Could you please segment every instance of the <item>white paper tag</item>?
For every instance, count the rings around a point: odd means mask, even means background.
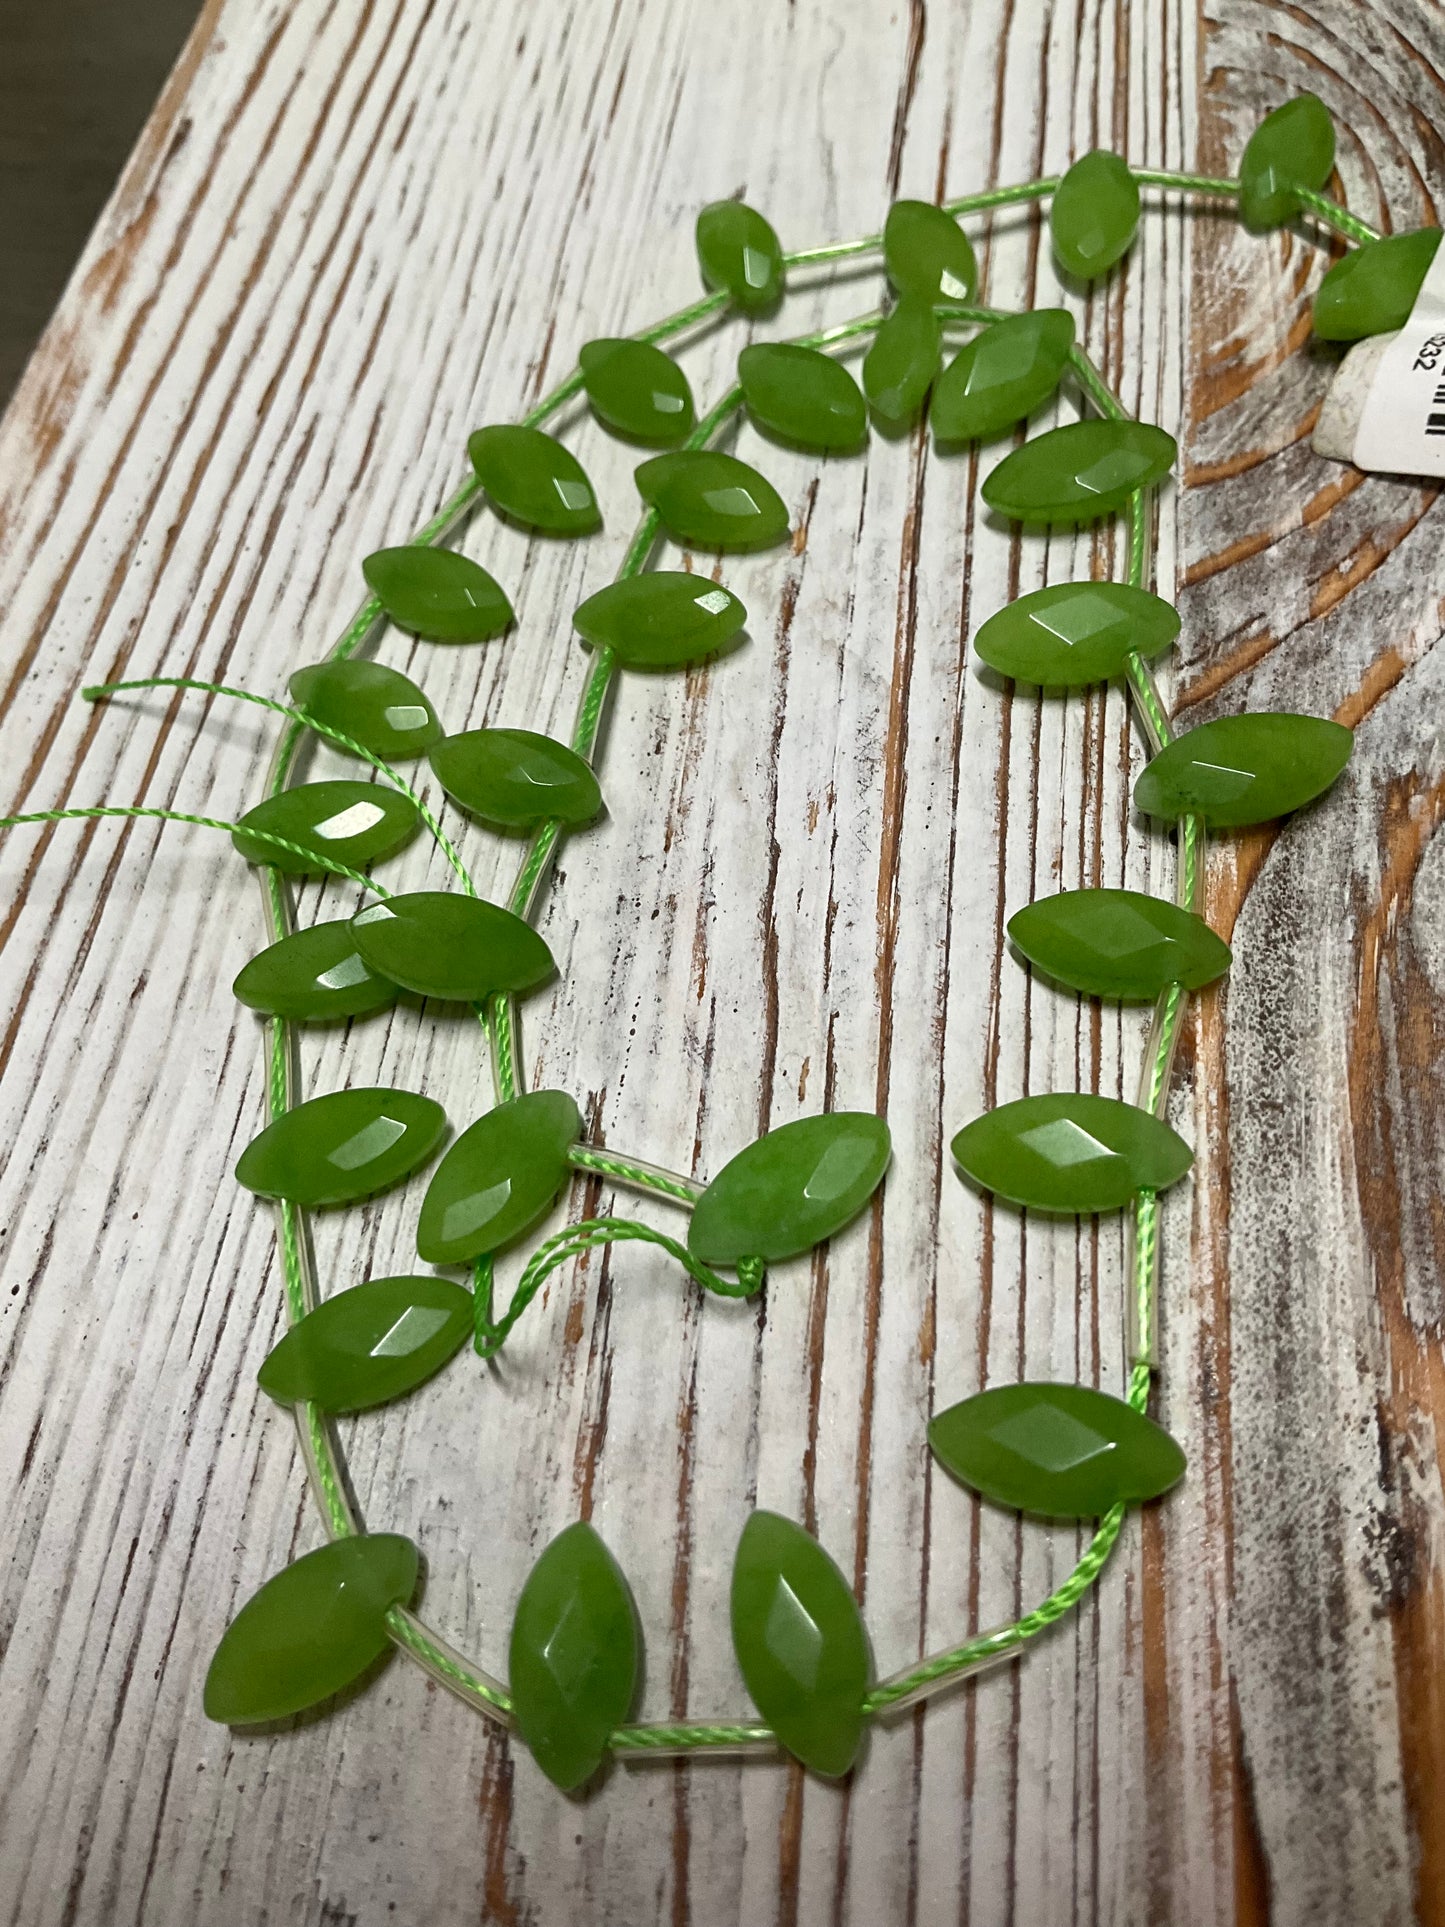
[[[1445,248],[1438,248],[1405,325],[1384,347],[1376,360],[1354,436],[1351,458],[1358,468],[1380,472],[1445,478]]]

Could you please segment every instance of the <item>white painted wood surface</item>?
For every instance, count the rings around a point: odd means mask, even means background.
[[[401,1661],[327,1717],[255,1738],[206,1725],[200,1682],[227,1616],[273,1569],[320,1540],[288,1423],[253,1388],[282,1316],[270,1218],[229,1177],[264,1113],[260,1031],[227,986],[262,939],[253,882],[210,832],[144,825],[17,832],[0,844],[0,1466],[0,1914],[17,1922],[708,1923],[1396,1922],[1445,1919],[1440,1127],[1445,1030],[1439,522],[1433,490],[1320,462],[1306,442],[1329,364],[1307,341],[1314,249],[1159,209],[1125,275],[1075,312],[1129,407],[1182,433],[1184,485],[1163,512],[1159,583],[1185,610],[1178,689],[1188,717],[1274,704],[1360,723],[1352,773],[1309,818],[1215,854],[1210,906],[1238,961],[1190,1026],[1173,1115],[1200,1155],[1168,1209],[1160,1412],[1192,1457],[1187,1484],[1129,1527],[1095,1598],[1022,1661],[877,1730],[850,1785],[826,1787],[777,1762],[618,1766],[585,1804],[561,1799],[508,1741]],[[529,1071],[577,1093],[603,1142],[705,1174],[764,1126],[826,1105],[886,1108],[897,1151],[880,1207],[817,1261],[777,1267],[760,1309],[701,1302],[662,1253],[629,1246],[554,1283],[491,1372],[466,1354],[418,1398],[342,1428],[364,1514],[422,1543],[432,1621],[500,1671],[513,1599],[545,1537],[585,1510],[625,1561],[646,1627],[648,1716],[747,1714],[726,1635],[731,1550],[754,1502],[801,1517],[857,1578],[881,1671],[1014,1615],[1064,1575],[1082,1539],[981,1511],[927,1461],[931,1410],[1025,1372],[1123,1385],[1122,1234],[991,1215],[948,1169],[947,1138],[983,1104],[1062,1084],[1132,1095],[1143,1023],[1037,987],[1002,949],[1002,919],[1037,893],[1086,881],[1170,888],[1171,851],[1127,812],[1141,747],[1120,694],[1041,703],[966,666],[966,636],[1012,593],[1109,562],[1094,539],[1017,542],[978,513],[975,464],[874,437],[866,459],[818,462],[738,437],[786,494],[807,540],[725,568],[752,612],[750,646],[706,671],[624,681],[604,732],[605,822],[567,848],[543,918],[562,981],[524,1014]],[[0,803],[145,802],[229,816],[256,799],[272,734],[264,718],[188,696],[88,711],[80,685],[126,673],[221,676],[270,694],[330,643],[359,597],[358,558],[424,521],[462,474],[467,430],[523,411],[591,335],[639,327],[691,298],[695,208],[742,188],[795,246],[876,230],[888,202],[1032,177],[1099,143],[1156,165],[1229,168],[1262,110],[1312,85],[1336,113],[1350,204],[1398,228],[1436,220],[1445,27],[1430,0],[869,3],[544,0],[521,15],[450,0],[371,6],[212,4],[0,430]],[[504,644],[455,652],[383,638],[455,729],[489,720],[563,730],[583,672],[569,610],[611,573],[633,522],[629,451],[574,414],[567,430],[601,488],[607,528],[584,545],[531,544],[483,516],[461,538],[515,593],[521,626]],[[305,1048],[309,1089],[387,1079],[440,1096],[460,1124],[491,1101],[475,1025],[405,1010]],[[419,1184],[317,1226],[324,1279],[408,1270]],[[1000,306],[1059,298],[1033,214],[973,225]],[[807,275],[774,333],[872,306],[873,280]],[[718,392],[740,337],[726,328],[684,350],[700,398]],[[483,888],[510,874],[511,848],[466,829]],[[418,845],[387,878],[440,875]]]

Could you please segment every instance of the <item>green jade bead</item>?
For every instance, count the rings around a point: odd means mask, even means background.
[[[242,816],[232,842],[239,853],[250,863],[272,866],[288,874],[321,875],[340,867],[357,870],[396,851],[414,836],[422,821],[414,804],[390,786],[344,779],[298,785],[267,798]],[[244,834],[248,827],[285,839],[304,854]]]
[[[517,1726],[543,1773],[564,1791],[582,1785],[601,1765],[613,1729],[627,1718],[636,1690],[641,1646],[634,1600],[622,1570],[592,1525],[579,1521],[554,1538],[533,1566],[518,1602],[510,1636],[509,1684]]]
[[[437,1265],[466,1263],[495,1251],[524,1234],[550,1210],[569,1175],[568,1152],[581,1136],[582,1120],[574,1100],[564,1092],[538,1090],[493,1108],[461,1134],[438,1166],[422,1203],[416,1246],[423,1261]]]
[[[981,1188],[1020,1206],[1068,1215],[1087,1215],[1118,1210],[1143,1189],[1160,1191],[1181,1178],[1192,1163],[1191,1149],[1161,1120],[1138,1107],[1094,1094],[1046,1093],[1000,1106],[972,1121],[952,1139],[952,1154],[965,1175]]]
[[[535,988],[552,975],[556,965],[547,944],[526,922],[500,906],[462,893],[441,891],[397,895],[365,908],[352,919],[351,929],[360,952],[374,970],[414,993],[443,1000],[479,1002],[498,992],[524,992]]]
[[[1044,309],[1005,318],[980,331],[961,351],[936,382],[929,417],[936,443],[957,443],[998,436],[1042,406],[1055,393],[1067,367],[1074,340],[1074,321],[1065,309]]]
[[[1089,1387],[1064,1383],[1026,1382],[989,1389],[935,1416],[929,1427],[929,1443],[936,1457],[955,1476],[993,1503],[1046,1518],[1093,1519],[1120,1503],[1136,1504],[1155,1498],[1174,1485],[1185,1471],[1185,1455],[1166,1431],[1125,1402]]]
[[[1244,227],[1257,234],[1280,227],[1300,211],[1299,187],[1318,192],[1329,179],[1335,160],[1335,133],[1326,107],[1315,95],[1305,92],[1270,113],[1252,135],[1241,160],[1239,210]]]
[[[743,603],[727,589],[691,572],[657,570],[613,582],[589,597],[576,610],[572,620],[581,639],[592,649],[609,649],[624,666],[641,671],[682,666],[716,653],[735,640],[747,617]]]
[[[784,275],[783,253],[776,232],[761,214],[741,202],[729,200],[709,204],[698,215],[695,232],[696,248],[704,282],[709,288],[726,293],[735,306],[748,313],[759,313],[775,307],[782,294]]]
[[[310,1402],[329,1415],[363,1410],[402,1396],[437,1374],[473,1332],[473,1302],[470,1292],[446,1280],[422,1275],[373,1279],[327,1298],[290,1328],[261,1365],[257,1383],[270,1397],[282,1403]]]
[[[590,821],[601,809],[601,793],[594,770],[575,750],[547,736],[521,729],[483,728],[444,738],[429,753],[430,766],[449,798],[487,823],[514,830],[532,830],[551,820],[574,826]]]
[[[1140,210],[1139,187],[1123,158],[1105,149],[1096,149],[1082,157],[1067,171],[1054,194],[1050,212],[1050,228],[1055,258],[1066,272],[1086,281],[1104,274],[1127,252],[1137,232]]]
[[[378,759],[391,764],[419,756],[443,735],[442,727],[424,693],[402,673],[376,662],[341,659],[302,668],[291,675],[288,686],[293,702],[315,721],[352,739]]]
[[[415,1545],[397,1534],[361,1534],[327,1543],[282,1569],[245,1603],[224,1634],[207,1672],[203,1700],[205,1715],[215,1722],[239,1725],[283,1719],[321,1703],[362,1675],[388,1648],[387,1613],[410,1602],[416,1590],[420,1562]]]
[[[1091,419],[1059,427],[1037,436],[1009,454],[984,481],[981,492],[986,503],[1001,514],[1028,524],[1081,525],[1121,509],[1135,491],[1151,486],[1168,474],[1178,452],[1173,438],[1156,426],[1139,422]]]
[[[761,429],[794,445],[826,452],[852,451],[863,443],[867,433],[867,410],[864,396],[849,371],[832,356],[817,349],[790,343],[755,343],[743,349],[737,362],[738,377],[751,418]]]
[[[933,204],[902,199],[891,206],[885,224],[883,240],[884,261],[889,280],[901,296],[911,296],[927,303],[969,303],[979,282],[976,257],[970,239],[952,216]]]
[[[983,622],[973,641],[979,658],[1001,674],[1045,687],[1082,687],[1122,673],[1131,652],[1148,661],[1172,643],[1180,631],[1179,613],[1163,599],[1130,585],[1103,581],[1054,584],[1020,597]]]
[[[715,450],[687,450],[660,455],[641,465],[635,472],[636,485],[644,500],[655,508],[668,532],[682,544],[717,550],[753,549],[774,544],[788,533],[788,510],[775,489],[757,470],[733,456]]]
[[[1440,228],[1423,228],[1367,242],[1345,254],[1324,276],[1313,304],[1313,328],[1318,338],[1335,341],[1351,341],[1401,328],[1408,319],[1440,243]]]
[[[232,993],[248,1008],[292,1021],[313,1022],[351,1018],[394,1004],[398,986],[373,972],[360,953],[347,919],[309,926],[277,941],[248,962],[235,979]]]
[[[1231,949],[1202,918],[1167,900],[1124,889],[1087,888],[1042,898],[1014,914],[1007,926],[1010,939],[1029,962],[1057,982],[1087,995],[1127,1000],[1152,1000],[1174,983],[1194,990],[1218,978],[1231,966]]]
[[[444,1138],[448,1123],[441,1106],[429,1098],[405,1091],[362,1087],[318,1096],[296,1106],[271,1123],[247,1147],[236,1165],[236,1180],[258,1195],[283,1199],[307,1208],[353,1202],[395,1185],[431,1158]]]
[[[942,361],[942,337],[939,321],[928,303],[904,296],[877,331],[863,363],[862,384],[866,398],[884,430],[895,435],[906,431],[919,415]]]
[[[1169,818],[1195,813],[1214,826],[1241,827],[1267,822],[1309,803],[1330,787],[1347,764],[1354,739],[1351,730],[1325,718],[1256,711],[1207,723],[1179,735],[1153,758],[1135,782],[1135,804],[1147,814]]]
[[[468,451],[475,473],[495,507],[525,527],[566,537],[589,533],[602,525],[593,486],[573,454],[560,441],[536,428],[502,424],[485,427],[469,436]]]
[[[860,1212],[884,1176],[892,1152],[886,1120],[868,1113],[839,1112],[796,1120],[771,1131],[736,1155],[714,1178],[694,1207],[688,1234],[689,1248],[707,1264],[733,1264],[751,1256],[774,1262],[805,1252],[843,1228]]]
[[[404,630],[429,641],[444,643],[482,642],[500,635],[514,620],[514,611],[504,591],[490,574],[470,558],[450,550],[411,546],[378,550],[363,560],[364,577],[390,619]]]
[[[820,1544],[792,1521],[762,1509],[752,1514],[739,1541],[732,1577],[730,1611],[734,1649],[750,1695],[781,1743],[813,1771],[828,1777],[839,1777],[853,1766],[863,1734],[865,1697],[871,1684],[872,1666],[867,1636],[856,1601],[841,1571]]]
[[[655,345],[626,338],[599,338],[584,344],[578,355],[587,397],[598,420],[615,433],[645,445],[670,448],[687,437],[695,422],[694,400],[686,376],[677,362]]]

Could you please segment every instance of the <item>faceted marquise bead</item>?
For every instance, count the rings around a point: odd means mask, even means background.
[[[290,874],[321,875],[338,867],[357,870],[401,848],[416,832],[422,822],[414,803],[390,786],[349,780],[331,780],[298,785],[266,799],[240,817],[232,843],[247,862],[271,865]],[[248,837],[247,829],[266,833]],[[269,839],[280,838],[288,848]]]
[[[516,1722],[540,1769],[561,1789],[578,1787],[601,1766],[612,1730],[627,1717],[636,1689],[641,1644],[634,1601],[624,1573],[592,1525],[579,1521],[554,1538],[533,1566],[518,1602],[510,1636],[509,1683]]]
[[[964,442],[998,436],[1042,406],[1056,391],[1068,362],[1074,339],[1074,318],[1064,309],[1043,309],[1007,317],[984,329],[966,345],[935,383],[929,419],[937,443]]]
[[[1192,1162],[1192,1151],[1168,1125],[1140,1107],[1096,1095],[1060,1092],[1043,1094],[1003,1105],[980,1115],[954,1137],[951,1150],[962,1172],[981,1188],[1021,1206],[1062,1214],[1096,1214],[1120,1209],[1142,1189],[1162,1190],[1182,1177]]]
[[[900,295],[913,296],[927,303],[969,303],[977,287],[977,262],[971,242],[956,220],[936,205],[912,200],[894,202],[884,223],[883,252],[888,277]]]
[[[1109,150],[1096,149],[1082,157],[1067,171],[1054,194],[1050,212],[1050,227],[1055,257],[1066,272],[1083,279],[1095,278],[1110,269],[1128,250],[1137,231],[1140,209],[1139,188],[1125,160]]]
[[[600,787],[592,767],[566,744],[529,730],[484,727],[445,738],[430,750],[430,766],[449,798],[485,822],[510,829],[530,830],[552,819],[572,826],[590,821],[601,807]]]
[[[1079,525],[1122,508],[1132,493],[1158,482],[1170,469],[1178,452],[1173,438],[1156,426],[1139,422],[1091,419],[1056,428],[1036,437],[1006,456],[983,483],[981,493],[989,507],[1025,523]]]
[[[1192,813],[1219,827],[1241,827],[1270,821],[1312,801],[1330,787],[1347,764],[1354,740],[1351,729],[1326,719],[1275,712],[1253,712],[1206,723],[1179,735],[1153,758],[1136,781],[1134,795],[1137,806],[1149,815],[1172,818]]]
[[[776,233],[762,215],[742,202],[729,200],[706,205],[698,216],[695,233],[697,253],[704,282],[709,288],[726,293],[736,306],[751,314],[775,307],[782,291],[784,274],[782,250]]]
[[[559,1091],[537,1091],[493,1108],[460,1135],[436,1170],[423,1201],[417,1235],[418,1255],[433,1265],[466,1263],[500,1248],[529,1230],[551,1207],[568,1177],[567,1153],[581,1135],[581,1117],[573,1098]]]
[[[424,693],[402,673],[376,662],[341,659],[305,667],[291,674],[288,687],[294,704],[315,721],[348,737],[383,762],[394,763],[421,755],[443,735],[442,727]]]
[[[556,964],[545,941],[522,919],[498,905],[455,891],[426,891],[393,896],[363,909],[352,918],[351,928],[362,955],[372,968],[408,990],[435,999],[479,1002],[497,992],[524,992],[535,988],[552,975]]]
[[[1335,133],[1326,107],[1314,94],[1304,92],[1270,113],[1252,135],[1241,160],[1239,210],[1244,226],[1256,234],[1277,228],[1292,218],[1301,208],[1297,188],[1319,191],[1329,178],[1335,158]]]
[[[1324,340],[1351,341],[1401,328],[1407,320],[1441,241],[1440,228],[1424,228],[1387,236],[1351,249],[1325,274],[1313,302],[1314,333]]]
[[[690,386],[680,365],[656,345],[627,338],[599,338],[584,344],[579,353],[579,365],[590,404],[599,421],[619,435],[650,446],[672,447],[685,438],[694,424],[695,412]]]
[[[376,551],[363,560],[364,576],[388,616],[402,629],[432,642],[465,643],[486,641],[500,635],[513,621],[513,609],[503,589],[486,570],[468,557],[446,549],[405,546]]]
[[[212,1659],[205,1682],[203,1704],[208,1719],[237,1726],[282,1719],[323,1702],[359,1677],[388,1648],[387,1613],[394,1607],[408,1604],[416,1591],[419,1566],[417,1548],[407,1539],[395,1534],[360,1534],[328,1543],[283,1568],[246,1602],[225,1632]]]
[[[1029,962],[1057,982],[1088,995],[1125,1000],[1152,1000],[1173,983],[1194,990],[1218,978],[1230,967],[1231,949],[1202,918],[1167,900],[1125,889],[1087,888],[1044,897],[1016,913],[1007,924],[1010,939]]]
[[[747,1257],[780,1260],[805,1252],[843,1228],[860,1212],[884,1175],[892,1152],[886,1120],[868,1113],[838,1112],[793,1121],[768,1133],[737,1154],[709,1184],[693,1210],[688,1237],[689,1249],[707,1264],[734,1264]]]
[[[956,1477],[995,1504],[1047,1518],[1093,1519],[1120,1503],[1136,1504],[1155,1498],[1174,1485],[1186,1469],[1185,1455],[1169,1434],[1126,1402],[1089,1387],[1066,1383],[1028,1382],[989,1389],[934,1416],[928,1431],[934,1456]]]
[[[783,1745],[813,1771],[828,1777],[842,1776],[853,1766],[862,1736],[865,1698],[872,1679],[871,1654],[862,1618],[850,1587],[833,1560],[818,1542],[789,1519],[761,1509],[751,1515],[738,1545],[731,1584],[731,1626],[734,1649],[750,1696]]]
[[[475,473],[496,508],[528,528],[566,536],[582,535],[600,527],[601,519],[593,487],[576,458],[561,442],[540,430],[517,425],[488,425],[469,436],[468,451]]]
[[[647,670],[681,666],[714,655],[735,639],[747,617],[743,603],[726,589],[688,571],[650,571],[609,584],[586,599],[574,612],[573,623],[581,639],[592,648],[607,648],[628,668]]]
[[[398,986],[375,973],[360,954],[348,919],[311,925],[279,940],[245,964],[233,983],[233,994],[248,1008],[292,1021],[329,1021],[353,1017],[389,1006],[396,1000]]]
[[[472,1294],[458,1285],[436,1277],[402,1276],[374,1279],[339,1292],[326,1299],[289,1329],[261,1365],[257,1383],[269,1396],[281,1403],[309,1402],[332,1414],[362,1410],[402,1396],[438,1373],[471,1334],[474,1320]]]
[[[1173,606],[1153,594],[1126,584],[1102,581],[1080,581],[1052,585],[1017,598],[985,621],[976,634],[973,645],[980,659],[1003,675],[1047,687],[1082,687],[1120,674],[1131,651],[1147,661],[1169,646],[1179,634],[1180,618]]]
[[[930,304],[914,298],[904,297],[879,327],[863,363],[862,385],[869,404],[884,431],[897,435],[909,428],[920,413],[941,363],[941,328]]]
[[[442,1106],[420,1094],[383,1088],[361,1087],[318,1096],[293,1107],[259,1133],[242,1153],[234,1172],[239,1183],[261,1196],[284,1199],[307,1208],[357,1201],[399,1182],[431,1158],[444,1138],[448,1124]]]
[[[851,373],[833,356],[795,343],[755,343],[741,350],[737,363],[739,382],[752,419],[762,429],[792,444],[822,451],[856,450],[867,437],[867,410],[863,395]]]
[[[661,455],[641,465],[635,472],[636,485],[644,500],[655,507],[666,529],[679,543],[710,549],[740,550],[772,545],[788,533],[788,509],[770,482],[750,465],[729,454],[712,450],[687,450]]]

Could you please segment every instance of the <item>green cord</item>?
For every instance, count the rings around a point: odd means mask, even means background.
[[[478,1263],[478,1348],[493,1356],[548,1274],[587,1250],[625,1240],[651,1242],[668,1251],[704,1289],[741,1299],[753,1295],[763,1280],[757,1260],[739,1266],[737,1282],[721,1279],[676,1240],[627,1219],[599,1218],[568,1226],[532,1254],[503,1319],[490,1323],[491,1263]],[[1012,1652],[1066,1614],[1096,1580],[1122,1528],[1124,1505],[1107,1513],[1069,1577],[1035,1609],[1010,1625],[923,1661],[872,1690],[865,1711],[880,1713],[917,1693]],[[475,893],[460,857],[424,806],[395,773],[355,743],[299,711],[241,690],[185,678],[152,678],[86,690],[91,699],[130,688],[185,687],[252,701],[289,718],[273,760],[269,794],[283,792],[298,742],[308,727],[362,756],[412,800],[467,890]],[[389,1614],[391,1636],[437,1676],[498,1718],[508,1719],[512,1703],[504,1688],[450,1652],[406,1611]],[[610,1739],[613,1750],[640,1752],[772,1744],[774,1735],[761,1724],[638,1724],[619,1727]],[[339,1537],[359,1529],[349,1507],[334,1443],[323,1416],[308,1404],[297,1411],[305,1450],[329,1531]],[[692,1181],[590,1147],[576,1146],[571,1164],[690,1205],[698,1193]],[[214,818],[143,806],[95,806],[24,813],[0,819],[0,828],[109,817],[177,821],[237,833],[241,826]],[[1176,985],[1162,997],[1146,1072],[1146,1095],[1155,1110],[1164,1104],[1186,994]],[[288,1317],[294,1322],[311,1308],[302,1212],[283,1202],[280,1241]],[[1137,1311],[1146,1332],[1151,1322],[1158,1220],[1156,1194],[1145,1191],[1136,1202]],[[605,648],[595,655],[573,733],[573,746],[590,758],[616,662]],[[551,821],[535,835],[510,898],[531,910],[564,827]],[[510,1000],[495,999],[488,1013],[501,1097],[515,1094],[518,1077]],[[1146,666],[1131,655],[1126,676],[1152,743],[1170,740],[1170,723]],[[1037,200],[1055,191],[1059,179],[995,189],[945,204],[954,216]],[[1204,840],[1201,820],[1187,816],[1180,831],[1179,899],[1192,904],[1202,879]],[[435,544],[477,504],[482,487],[469,477],[408,546]],[[290,1106],[289,1026],[274,1020],[267,1104],[274,1118]],[[1354,243],[1375,240],[1376,231],[1325,196],[1298,189],[1302,207]],[[726,295],[714,292],[636,335],[640,341],[659,342],[727,308]],[[1139,184],[1234,197],[1238,181],[1134,168]],[[1142,587],[1147,565],[1147,503],[1138,492],[1130,500],[1127,581]],[[1122,419],[1125,411],[1085,356],[1076,350],[1071,358],[1082,390],[1105,415]],[[330,653],[333,660],[354,654],[384,612],[378,597],[367,598]],[[269,923],[276,934],[290,927],[289,901],[277,867],[261,866]],[[882,236],[788,254],[787,266],[831,261],[878,248]],[[537,427],[583,389],[582,373],[577,368],[522,420]],[[651,509],[641,522],[618,579],[642,569],[658,534],[659,520]],[[700,424],[686,446],[702,447],[742,399],[734,388]],[[1137,1411],[1147,1408],[1153,1375],[1147,1357],[1135,1356],[1127,1398]],[[834,345],[877,327],[875,315],[803,339],[816,346]],[[246,829],[244,835],[310,860],[315,853],[278,835]],[[328,868],[385,898],[387,892],[360,872],[332,863]],[[955,309],[947,319],[991,321],[996,310]]]

